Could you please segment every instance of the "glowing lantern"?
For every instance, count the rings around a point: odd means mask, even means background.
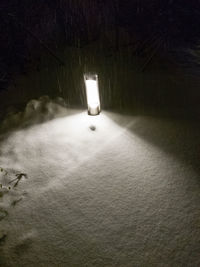
[[[100,112],[100,102],[99,95],[98,80],[98,76],[95,74],[84,74],[84,79],[85,83],[87,100],[88,110],[88,115],[98,115]]]

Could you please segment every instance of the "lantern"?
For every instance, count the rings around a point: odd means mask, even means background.
[[[88,109],[88,115],[96,115],[100,114],[100,104],[99,91],[98,82],[98,78],[97,74],[84,74],[84,78],[86,90],[87,103]]]

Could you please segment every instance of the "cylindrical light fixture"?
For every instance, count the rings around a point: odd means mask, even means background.
[[[87,103],[88,107],[88,115],[98,115],[100,112],[100,101],[99,94],[98,79],[98,75],[96,74],[84,74],[84,78],[86,90]]]

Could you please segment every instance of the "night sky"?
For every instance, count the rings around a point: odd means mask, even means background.
[[[62,72],[63,65],[68,74],[65,78],[70,80],[71,75],[69,70],[72,65],[72,59],[65,57],[64,50],[69,47],[79,51],[81,59],[78,63],[81,67],[82,73],[86,70],[98,72],[102,85],[102,97],[106,106],[125,106],[129,104],[148,105],[155,107],[161,106],[186,107],[190,109],[199,104],[199,66],[200,54],[199,50],[200,28],[200,2],[196,0],[190,1],[182,0],[126,1],[112,0],[84,1],[69,1],[64,0],[56,1],[35,1],[13,0],[7,1],[3,0],[0,4],[0,34],[1,38],[0,49],[1,53],[0,70],[0,89],[5,90],[11,85],[17,88],[16,76],[27,75],[35,71],[40,72],[43,68],[42,59],[49,55],[48,68],[55,68],[58,73]],[[71,84],[75,82],[69,81],[71,89],[64,88],[61,96],[76,104],[81,105],[83,101],[77,96],[77,92],[71,94],[69,90],[76,91]],[[95,53],[89,49],[87,55],[82,56],[82,51],[90,46],[95,47]],[[133,74],[128,74],[127,69],[132,70],[136,79],[132,79]],[[101,63],[99,63],[97,55],[101,55]],[[44,93],[51,94],[53,90]],[[74,77],[75,81],[81,77]],[[128,81],[124,87],[124,80]],[[81,85],[75,84],[75,88]],[[110,91],[106,93],[108,86]],[[73,58],[73,51],[70,57]]]

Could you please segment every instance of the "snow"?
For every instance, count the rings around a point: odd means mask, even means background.
[[[88,116],[86,110],[76,110],[65,108],[62,99],[51,100],[47,97],[43,97],[38,100],[32,100],[23,112],[8,115],[1,126],[0,175],[0,229],[0,266],[7,266],[196,266],[200,266],[200,224],[199,149],[200,139],[199,130],[194,122],[182,120],[133,115],[128,115],[105,111],[98,116]]]

